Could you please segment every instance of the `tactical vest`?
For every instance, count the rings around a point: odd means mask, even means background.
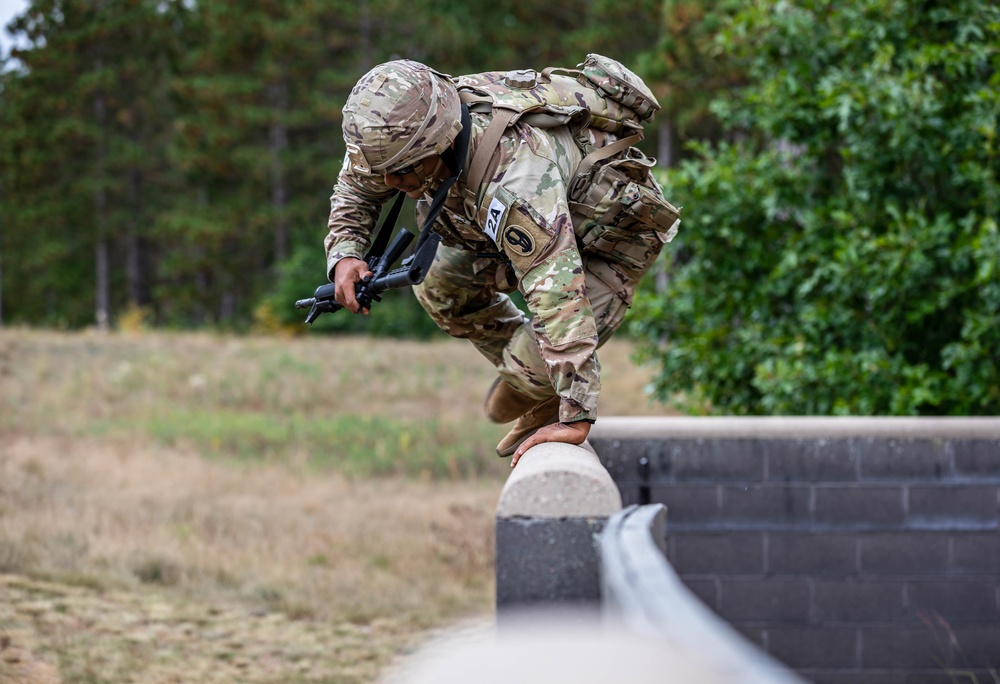
[[[507,127],[520,121],[540,129],[567,125],[576,133],[590,127],[617,135],[621,140],[596,152],[590,147],[585,135],[577,139],[587,155],[576,172],[576,176],[585,175],[594,163],[624,150],[643,138],[642,124],[651,121],[660,106],[655,97],[640,78],[617,61],[591,53],[578,69],[547,68],[539,74],[531,70],[504,72],[487,72],[460,77],[455,81],[462,101],[472,112],[491,113],[492,119],[473,159],[466,185],[469,192],[475,193],[481,184],[489,161]]]
[[[491,114],[491,119],[473,157],[465,184],[465,209],[469,218],[474,219],[478,212],[478,193],[492,157],[505,130],[519,121],[540,129],[567,125],[575,135],[584,155],[568,185],[570,207],[586,218],[581,222],[575,221],[575,227],[585,249],[604,252],[625,246],[622,237],[614,238],[616,217],[623,212],[638,220],[629,225],[644,224],[652,227],[668,243],[677,230],[680,210],[650,191],[648,173],[655,162],[631,147],[643,139],[643,124],[651,122],[660,105],[643,80],[616,60],[591,53],[577,69],[548,68],[539,73],[532,70],[481,73],[460,77],[455,81],[461,100],[471,111]],[[617,135],[619,140],[595,150],[584,132],[589,127]],[[598,164],[627,151],[620,163]]]

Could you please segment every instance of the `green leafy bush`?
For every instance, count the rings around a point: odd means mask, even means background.
[[[699,160],[676,169],[664,180],[670,197],[685,207],[681,233],[671,246],[672,261],[666,290],[644,289],[637,300],[633,331],[646,340],[646,352],[661,362],[655,390],[660,399],[683,396],[689,409],[739,414],[1000,414],[1000,252],[997,129],[1000,118],[1000,7],[985,0],[916,4],[898,0],[784,2],[765,0],[746,8],[719,38],[720,47],[747,67],[751,84],[733,97],[714,102],[715,112],[726,124],[731,142],[714,149],[698,147]]]

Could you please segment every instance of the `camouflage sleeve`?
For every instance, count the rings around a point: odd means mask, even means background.
[[[345,257],[363,258],[371,242],[382,204],[396,192],[384,184],[380,176],[366,176],[353,172],[345,160],[331,197],[331,209],[328,221],[328,233],[324,241],[327,260],[327,275],[332,280],[335,265]]]
[[[597,331],[591,304],[587,295],[582,260],[577,245],[559,164],[546,158],[542,149],[532,154],[522,154],[507,166],[500,181],[488,188],[480,218],[485,231],[510,261],[532,315],[532,326],[552,385],[561,398],[560,421],[595,420],[600,389],[600,368],[596,357]]]

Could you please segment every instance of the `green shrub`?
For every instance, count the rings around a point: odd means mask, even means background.
[[[899,0],[785,2],[768,0],[747,7],[719,38],[720,47],[747,66],[751,85],[714,105],[733,142],[715,148],[696,147],[701,159],[674,170],[664,179],[671,198],[684,205],[684,222],[672,249],[667,290],[644,289],[637,299],[633,329],[662,367],[654,387],[660,399],[684,395],[689,409],[741,414],[995,414],[1000,412],[1000,188],[997,181],[997,128],[1000,117],[1000,7],[985,0],[915,4]]]

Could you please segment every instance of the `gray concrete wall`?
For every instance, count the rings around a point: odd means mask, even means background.
[[[697,663],[701,674],[695,682],[730,682],[734,684],[806,684],[804,680],[746,640],[704,605],[682,582],[666,559],[662,542],[666,516],[663,504],[631,506],[610,518],[601,536],[602,603],[605,616],[614,618],[632,633],[658,636],[664,648],[670,648],[685,655],[692,664]],[[676,682],[672,676],[663,673],[663,682]]]
[[[526,452],[502,490],[496,510],[496,571],[497,631],[471,644],[447,644],[401,671],[405,683],[477,681],[670,682],[677,684],[797,684],[803,681],[724,623],[682,584],[665,559],[662,530],[665,510],[661,505],[623,510],[618,488],[590,445],[541,444]]]
[[[981,683],[993,682],[989,669],[1000,666],[1000,419],[812,418],[685,418],[625,419],[603,418],[596,425],[589,439],[621,491],[623,504],[663,503],[668,508],[665,543],[669,560],[689,589],[751,641],[817,684],[951,682],[953,672],[971,672]]]

